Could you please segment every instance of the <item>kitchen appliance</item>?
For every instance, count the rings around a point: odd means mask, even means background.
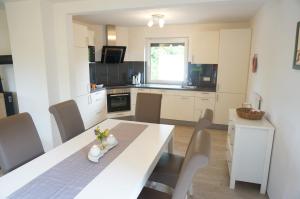
[[[126,47],[124,46],[103,46],[102,50],[101,63],[115,64],[122,63],[124,62],[124,58],[126,50]]]
[[[132,78],[132,84],[135,85],[140,85],[141,83],[141,75],[142,77],[141,73],[136,74],[138,75],[133,75]]]
[[[128,88],[124,88],[126,89],[111,89],[107,90],[107,108],[109,113],[112,112],[126,111],[130,111],[131,109],[131,104],[130,89]]]
[[[11,92],[5,92],[3,93],[4,95],[5,104],[7,116],[10,116],[15,114],[14,104],[13,93]]]
[[[126,46],[117,46],[116,43],[117,36],[116,31],[116,27],[113,25],[106,25],[106,44],[108,45],[103,46],[102,50],[101,59],[101,63],[115,64],[122,63],[123,63],[125,55],[126,50]]]
[[[95,46],[88,46],[89,58],[89,62],[95,62]]]

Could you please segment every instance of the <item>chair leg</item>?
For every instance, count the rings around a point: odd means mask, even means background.
[[[193,196],[193,184],[191,184],[187,194],[189,199],[191,199]]]

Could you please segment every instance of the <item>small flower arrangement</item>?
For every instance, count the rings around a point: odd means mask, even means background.
[[[105,148],[105,144],[104,142],[109,135],[109,129],[105,129],[104,131],[100,130],[99,125],[94,131],[97,139],[100,143],[100,148],[103,149]]]

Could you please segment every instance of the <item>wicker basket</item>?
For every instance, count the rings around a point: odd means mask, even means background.
[[[237,108],[236,111],[239,117],[244,118],[242,119],[255,120],[261,120],[265,113],[266,112],[261,111],[257,112],[259,111],[253,111],[253,109],[251,108]]]

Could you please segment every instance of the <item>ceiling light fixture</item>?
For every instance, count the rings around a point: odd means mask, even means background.
[[[147,25],[149,26],[147,27],[151,27],[155,24],[153,23],[157,23],[160,28],[163,28],[165,24],[165,22],[164,15],[158,14],[152,15],[152,18],[148,21]]]
[[[147,27],[152,27],[154,23],[153,19],[150,19],[147,24],[149,26]]]

